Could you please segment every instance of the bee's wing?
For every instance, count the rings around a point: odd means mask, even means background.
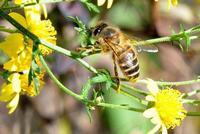
[[[158,48],[156,46],[152,45],[146,45],[144,46],[135,46],[135,47],[137,51],[138,52],[140,52],[145,51],[143,52],[157,53],[158,52]]]
[[[143,45],[142,46],[138,44],[139,41],[143,41],[142,40],[136,37],[131,37],[130,41],[132,45],[136,48],[137,52],[143,52],[141,51],[147,52],[154,53],[158,52],[158,48],[154,45],[151,44],[147,45],[149,44]]]

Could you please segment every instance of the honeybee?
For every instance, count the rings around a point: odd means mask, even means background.
[[[120,29],[110,25],[108,23],[102,22],[92,28],[92,36],[96,41],[95,46],[99,47],[104,52],[112,52],[112,56],[114,65],[114,72],[117,80],[117,84],[118,90],[119,91],[120,80],[119,80],[117,68],[117,63],[121,70],[126,79],[127,79],[132,82],[135,82],[138,78],[140,73],[140,69],[137,55],[139,54],[136,52],[140,52],[142,50],[150,52],[156,52],[159,50],[154,46],[153,48],[152,46],[147,48],[137,47],[137,40],[133,38],[133,39],[128,38]],[[135,47],[132,46],[136,45],[135,46]]]

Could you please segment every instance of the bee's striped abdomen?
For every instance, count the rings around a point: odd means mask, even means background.
[[[134,51],[129,45],[126,49],[125,47],[121,53],[117,53],[120,55],[117,55],[118,59],[119,66],[121,69],[124,75],[131,81],[133,81],[139,77],[139,65],[136,53]]]

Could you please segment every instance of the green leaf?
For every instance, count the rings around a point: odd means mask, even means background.
[[[30,86],[33,79],[33,72],[32,68],[29,69],[28,78],[28,85]]]
[[[94,11],[95,13],[99,13],[100,11],[98,7],[97,6],[90,2],[87,1],[89,0],[81,0],[82,3],[86,5],[89,10],[90,11]]]
[[[32,60],[32,62],[31,67],[34,72],[38,74],[41,72],[41,69],[38,65],[35,60]]]
[[[87,107],[86,105],[86,111],[89,119],[91,123],[92,121],[92,119],[91,110],[88,105]]]
[[[87,98],[89,93],[90,88],[91,90],[92,83],[91,85],[91,80],[89,79],[85,85],[84,85],[82,89],[81,94],[83,97],[83,98]]]
[[[3,79],[7,81],[8,81],[8,78],[11,74],[12,73],[6,70],[1,72],[0,73],[0,77],[1,75]]]
[[[70,20],[71,18],[73,22],[77,24],[78,27],[75,27],[75,29],[78,33],[79,37],[79,41],[82,47],[85,47],[89,45],[92,45],[92,42],[94,45],[94,41],[91,36],[91,32],[81,20],[77,17],[75,17],[69,16]]]
[[[37,76],[35,74],[33,78],[34,87],[36,94],[38,94],[40,85],[40,82]]]

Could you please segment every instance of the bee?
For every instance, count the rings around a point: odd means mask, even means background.
[[[127,79],[132,82],[135,82],[138,78],[140,74],[140,68],[138,58],[138,52],[142,51],[142,50],[150,52],[157,52],[157,48],[155,47],[144,48],[140,47],[132,47],[137,44],[137,40],[133,38],[131,39],[126,36],[119,28],[112,26],[107,23],[103,22],[101,22],[93,28],[92,29],[92,36],[96,41],[95,46],[99,47],[104,52],[112,52],[112,56],[114,65],[114,72],[117,80],[117,84],[118,90],[119,92],[119,88],[120,82],[118,75],[117,66],[118,65],[126,79]]]

